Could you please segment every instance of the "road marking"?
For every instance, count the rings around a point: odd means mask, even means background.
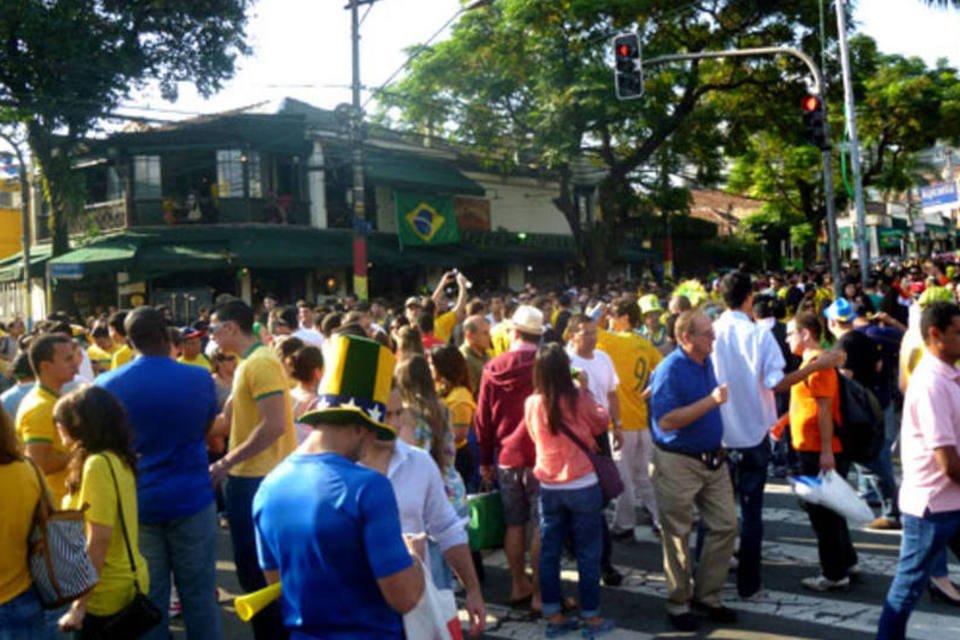
[[[875,634],[882,606],[825,597],[819,597],[792,592],[766,591],[759,597],[746,601],[737,598],[733,585],[727,585],[724,603],[732,609],[798,621],[826,625],[835,628]],[[945,638],[960,638],[960,617],[914,611],[911,617],[907,637],[912,640],[941,640]],[[647,571],[618,565],[616,569],[624,575],[623,584],[611,589],[666,599],[665,577],[662,572]],[[574,563],[565,562],[561,574],[563,580],[576,584],[578,577]],[[486,558],[485,563],[503,569],[507,568],[506,558],[502,551],[497,551]]]

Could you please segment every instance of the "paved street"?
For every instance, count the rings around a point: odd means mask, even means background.
[[[708,638],[712,640],[821,639],[866,640],[874,635],[883,597],[895,570],[900,538],[899,533],[856,531],[854,537],[864,574],[850,593],[820,595],[800,589],[799,579],[817,572],[817,548],[811,528],[785,483],[779,481],[768,486],[764,516],[766,527],[764,555],[765,596],[753,602],[738,601],[731,581],[728,605],[740,612],[740,623],[725,628],[707,624],[698,634],[677,633],[668,626],[663,611],[663,580],[660,544],[653,536],[640,543],[617,544],[613,560],[627,576],[620,587],[602,589],[603,612],[614,618],[622,629],[607,637],[622,640],[639,640],[649,638]],[[543,622],[530,621],[520,612],[506,608],[508,582],[505,559],[501,551],[486,555],[487,582],[484,586],[489,608],[488,632],[484,638],[543,638]],[[932,604],[926,596],[912,617],[908,637],[915,640],[940,640],[960,637],[960,614],[949,606]],[[239,591],[230,557],[228,535],[224,532],[218,549],[220,586],[231,595]],[[229,600],[223,603],[225,637],[231,639],[253,638],[248,627],[237,620]],[[576,595],[576,572],[573,563],[565,567],[564,578],[570,595]],[[960,568],[952,563],[950,572],[956,575]],[[185,638],[181,628],[173,637]]]

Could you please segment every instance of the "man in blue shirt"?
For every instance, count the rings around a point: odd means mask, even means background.
[[[694,631],[701,621],[690,609],[697,609],[715,622],[734,623],[737,615],[721,603],[720,594],[727,575],[737,530],[736,511],[731,482],[722,447],[723,426],[719,408],[727,399],[727,385],[718,385],[710,359],[715,336],[709,317],[698,311],[685,311],[676,320],[675,333],[680,347],[667,356],[654,371],[651,378],[651,398],[652,434],[655,446],[652,478],[660,510],[663,541],[664,565],[668,594],[666,608],[670,623],[680,631]],[[693,506],[699,510],[705,532],[704,543],[691,589],[692,558],[689,547],[689,538],[693,525]]]
[[[177,363],[169,357],[169,340],[162,312],[144,305],[132,311],[125,319],[127,338],[140,356],[128,365],[104,374],[95,382],[116,396],[127,412],[134,436],[133,448],[139,455],[137,481],[140,528],[139,545],[150,571],[150,598],[163,612],[163,622],[144,636],[148,640],[167,640],[171,571],[176,582],[188,638],[217,639],[221,637],[220,614],[216,596],[216,546],[218,525],[212,485],[208,469],[205,435],[218,411],[213,378],[205,369]]]
[[[424,591],[424,577],[420,563],[411,558],[413,543],[402,536],[397,504],[390,481],[382,474],[355,464],[372,438],[395,439],[397,431],[383,422],[395,359],[387,348],[374,341],[354,336],[336,336],[327,346],[331,362],[318,394],[318,410],[307,413],[299,420],[314,427],[302,445],[265,478],[254,497],[253,513],[260,564],[269,583],[282,582],[282,614],[292,639],[356,640],[403,639],[402,614],[415,609]]]

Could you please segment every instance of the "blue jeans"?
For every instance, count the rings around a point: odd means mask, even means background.
[[[44,614],[39,600],[32,587],[0,606],[0,640],[46,640],[48,636],[44,622]]]
[[[904,513],[901,548],[896,575],[887,594],[878,626],[877,640],[904,640],[908,620],[911,613],[927,585],[933,566],[948,545],[956,552],[960,551],[960,510],[933,514],[927,513],[921,519]]]
[[[238,579],[242,588],[248,593],[264,588],[267,584],[259,564],[256,543],[256,537],[252,513],[252,503],[263,477],[247,477],[229,476],[225,481],[225,501]],[[266,607],[251,620],[256,640],[283,640],[289,637],[283,623],[279,601],[275,601]]]
[[[764,490],[771,453],[771,447],[766,437],[755,447],[729,450],[728,462],[734,491],[739,498],[741,509],[741,520],[739,558],[739,564],[737,572],[737,590],[740,597],[749,597],[761,588],[761,551],[763,536],[763,525],[762,514]]]
[[[215,502],[211,503],[197,514],[166,522],[140,525],[139,541],[140,549],[148,564],[151,579],[149,597],[163,614],[163,622],[144,636],[144,640],[169,640],[169,629],[170,576],[171,570],[182,606],[184,623],[190,640],[218,640],[222,637],[220,613],[216,595],[216,544],[218,525]]]
[[[564,543],[568,533],[572,535],[579,576],[578,582],[581,617],[586,618],[599,615],[601,537],[602,533],[602,495],[598,484],[580,489],[560,490],[541,487],[539,496],[541,548],[540,559],[540,580],[544,617],[559,613],[562,608],[562,595],[560,575]]]
[[[861,466],[876,476],[876,488],[882,499],[882,516],[894,520],[899,519],[900,515],[898,503],[898,488],[896,484],[892,463],[892,447],[896,438],[898,427],[897,414],[895,405],[891,402],[884,410],[884,443],[876,460]],[[869,484],[863,476],[862,471],[858,468],[861,482],[859,482],[861,491],[865,493],[864,488]]]

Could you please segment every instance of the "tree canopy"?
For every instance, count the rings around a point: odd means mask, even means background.
[[[125,98],[148,83],[157,82],[165,99],[176,99],[178,82],[193,82],[202,95],[211,95],[234,73],[236,57],[248,53],[244,32],[250,0],[52,0],[4,2],[0,10],[0,120],[24,125],[32,154],[42,171],[45,194],[51,206],[51,230],[55,255],[68,249],[67,217],[82,204],[81,188],[69,165],[82,139]]]
[[[397,114],[400,125],[428,134],[443,134],[470,148],[494,167],[549,169],[562,183],[556,201],[582,248],[588,270],[600,272],[624,235],[650,227],[651,215],[660,211],[686,208],[684,183],[717,183],[726,155],[743,147],[736,133],[749,127],[736,110],[743,103],[709,100],[714,95],[738,95],[739,90],[752,86],[769,110],[785,110],[796,103],[804,86],[803,65],[784,58],[692,62],[647,68],[644,99],[621,103],[614,98],[609,42],[616,31],[637,29],[641,34],[644,58],[670,53],[780,45],[812,50],[818,11],[814,4],[801,1],[720,0],[679,4],[666,0],[502,0],[491,7],[466,13],[448,39],[423,53],[412,66],[410,74],[385,94],[385,104]],[[576,169],[586,163],[606,172],[597,192],[599,215],[591,222],[579,208]],[[783,87],[791,87],[793,102]],[[754,108],[750,115],[762,119]]]

